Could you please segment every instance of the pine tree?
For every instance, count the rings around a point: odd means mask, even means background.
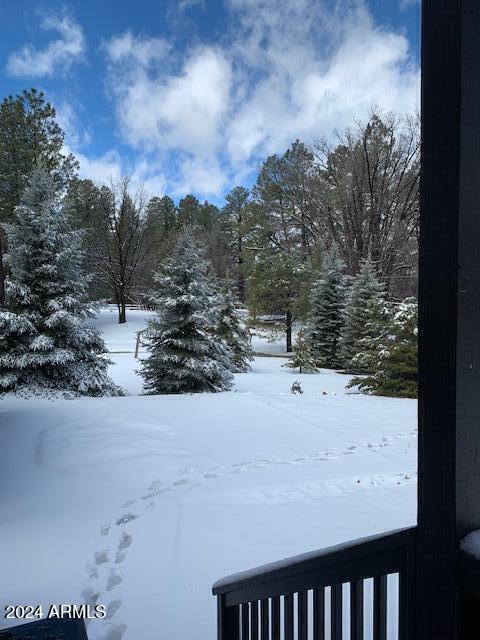
[[[376,317],[370,324],[377,329],[377,335],[364,340],[366,350],[357,356],[373,373],[366,377],[353,378],[348,386],[358,386],[360,390],[376,395],[417,398],[417,346],[418,336],[417,323],[418,309],[416,301],[412,298],[407,298],[399,305],[386,311],[385,306],[380,312],[376,311]]]
[[[65,154],[64,133],[56,121],[56,114],[54,109],[45,99],[44,93],[33,88],[14,97],[10,95],[0,103],[0,224],[11,222],[13,218],[15,207],[20,204],[21,196],[27,186],[27,181],[33,170],[40,163],[48,170],[54,181],[56,187],[59,191],[63,190],[74,176],[78,168],[78,163],[72,154]],[[7,252],[3,231],[0,227],[0,307],[4,302],[4,289],[5,271],[1,255]]]
[[[345,323],[342,331],[340,343],[340,356],[343,366],[348,370],[364,371],[359,369],[353,365],[352,360],[361,349],[361,341],[369,335],[367,325],[369,318],[369,306],[379,304],[384,294],[384,286],[378,279],[373,261],[367,257],[361,264],[359,272],[353,279],[347,298],[345,313]]]
[[[359,372],[374,373],[378,365],[378,353],[381,349],[388,334],[390,326],[392,311],[392,303],[388,302],[382,298],[378,299],[372,298],[367,305],[367,310],[364,335],[358,342],[358,350],[351,360],[352,369]]]
[[[300,330],[298,334],[293,355],[284,366],[285,367],[293,369],[298,369],[300,373],[314,373],[318,371],[318,364],[312,353],[310,345],[306,339],[304,330]]]
[[[147,394],[215,392],[230,389],[233,380],[231,354],[224,343],[212,335],[212,329],[218,321],[217,299],[215,287],[208,273],[208,265],[191,234],[185,233],[178,240],[172,256],[161,273],[155,274],[156,291],[153,300],[157,309],[157,316],[149,325],[147,334],[150,356],[142,362],[141,374],[144,379],[144,387]]]
[[[332,245],[324,258],[322,268],[322,277],[312,288],[310,300],[311,307],[309,328],[307,338],[310,343],[312,354],[319,365],[331,368],[340,367],[339,346],[339,341],[344,322],[344,309],[346,289],[346,282],[342,272],[344,266],[336,245]]]
[[[95,315],[86,297],[88,280],[82,274],[81,232],[70,230],[68,215],[56,198],[54,179],[43,169],[36,168],[33,172],[29,183],[16,210],[14,224],[5,225],[10,249],[11,278],[7,281],[5,310],[0,311],[0,392],[13,391],[29,394],[36,393],[63,393],[67,395],[90,395],[119,394],[119,390],[107,375],[108,360],[102,356],[106,349],[100,334],[89,322]]]
[[[246,372],[250,370],[250,362],[253,358],[249,330],[242,324],[240,316],[236,307],[233,295],[229,290],[224,293],[219,295],[218,310],[219,318],[214,333],[218,338],[226,344],[232,355],[232,372],[237,373]]]

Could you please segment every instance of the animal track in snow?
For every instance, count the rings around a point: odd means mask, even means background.
[[[139,517],[138,515],[129,512],[119,517],[115,522],[117,526],[121,525],[126,524]]]

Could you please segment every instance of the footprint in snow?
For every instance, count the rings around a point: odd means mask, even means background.
[[[132,521],[133,520],[138,518],[139,516],[130,512],[121,516],[116,520],[116,524],[117,526],[125,524]]]
[[[98,578],[98,572],[96,567],[89,564],[87,565],[86,566],[86,572],[88,577],[92,579],[94,579]]]
[[[120,607],[122,602],[121,599],[113,599],[106,607],[106,613],[105,617],[108,619],[112,618],[113,615],[118,611]]]
[[[188,484],[190,482],[187,478],[183,478],[173,482],[174,487],[175,486],[179,486]]]
[[[96,640],[121,640],[127,629],[127,624],[120,624],[118,625],[113,625],[109,626],[106,634],[101,636],[97,636]]]
[[[95,564],[98,566],[99,565],[106,563],[110,561],[108,549],[103,549],[103,550],[95,552],[94,555]]]
[[[161,488],[162,484],[163,483],[159,480],[154,480],[150,485],[147,490],[146,494],[141,496],[141,500],[151,499],[151,498],[156,496],[165,491],[166,490]]]
[[[83,599],[86,604],[93,608],[97,603],[97,601],[100,595],[100,593],[95,591],[93,588],[89,587],[85,589],[81,592],[81,594]]]
[[[111,591],[123,581],[123,576],[119,570],[112,568],[109,572],[106,588],[107,591]]]

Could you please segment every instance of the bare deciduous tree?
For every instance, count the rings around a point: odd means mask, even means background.
[[[93,222],[94,241],[91,248],[94,270],[105,286],[112,294],[119,311],[119,323],[126,323],[126,306],[128,302],[138,303],[143,292],[138,289],[148,263],[149,245],[146,220],[146,197],[141,189],[132,196],[129,190],[130,178],[124,177],[107,187],[101,187],[98,214]]]
[[[349,129],[339,134],[335,146],[324,141],[314,144],[318,175],[313,195],[316,211],[312,232],[319,236],[329,238],[338,244],[349,273],[357,274],[361,260],[370,256],[375,263],[381,278],[385,280],[391,291],[396,279],[414,272],[416,263],[416,239],[418,227],[419,155],[419,131],[417,118],[399,118],[392,115],[382,117],[374,112],[367,124],[358,124],[355,130]]]

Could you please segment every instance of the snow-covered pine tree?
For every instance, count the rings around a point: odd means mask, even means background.
[[[389,302],[382,298],[377,299],[373,298],[367,303],[367,318],[365,324],[364,336],[358,341],[358,351],[352,358],[351,362],[353,370],[361,372],[372,373],[376,371],[378,364],[378,354],[388,335],[392,311],[392,303]]]
[[[332,245],[325,255],[322,267],[322,277],[312,288],[310,299],[311,306],[308,332],[306,338],[310,344],[311,352],[318,365],[330,368],[340,367],[339,348],[339,341],[344,322],[344,310],[346,291],[346,280],[343,274],[343,264],[336,245]]]
[[[377,328],[378,335],[364,340],[365,351],[358,354],[356,358],[362,360],[371,372],[370,376],[353,378],[348,386],[358,386],[359,389],[375,395],[417,398],[417,353],[418,331],[417,327],[418,309],[417,302],[412,298],[407,298],[400,305],[392,306],[388,312],[384,306],[382,310],[371,308],[376,318],[370,322]]]
[[[146,339],[151,354],[143,361],[140,372],[144,380],[144,390],[150,394],[215,392],[230,389],[233,381],[231,355],[226,345],[211,333],[218,320],[217,291],[208,271],[208,265],[199,247],[189,232],[185,232],[178,240],[172,255],[162,271],[154,275],[156,290],[152,298],[157,310],[157,317],[149,323]]]
[[[287,363],[282,366],[293,369],[298,369],[298,373],[314,373],[318,371],[318,363],[312,354],[309,342],[305,337],[305,332],[303,329],[298,332],[297,338],[295,342],[294,353],[292,357],[288,359]]]
[[[100,334],[89,322],[95,315],[87,299],[87,278],[82,275],[81,232],[71,230],[67,214],[55,195],[56,186],[46,170],[37,167],[33,172],[20,204],[16,209],[14,224],[5,225],[8,240],[11,277],[6,286],[6,306],[0,310],[0,392],[14,391],[25,394],[104,395],[118,395],[120,391],[106,374],[109,361],[101,355],[107,351]]]
[[[353,279],[347,297],[345,312],[345,323],[341,335],[339,351],[343,367],[348,370],[365,371],[358,368],[359,362],[354,366],[352,360],[362,348],[361,341],[369,336],[369,328],[367,324],[369,320],[369,307],[379,305],[384,296],[384,286],[378,279],[375,266],[371,259],[367,258],[361,264],[359,272]]]
[[[235,300],[233,295],[229,290],[219,294],[218,309],[218,320],[214,331],[214,335],[224,342],[231,352],[232,368],[232,372],[237,373],[246,372],[250,370],[250,362],[253,358],[250,336],[250,332],[242,323],[241,318],[235,304]]]

